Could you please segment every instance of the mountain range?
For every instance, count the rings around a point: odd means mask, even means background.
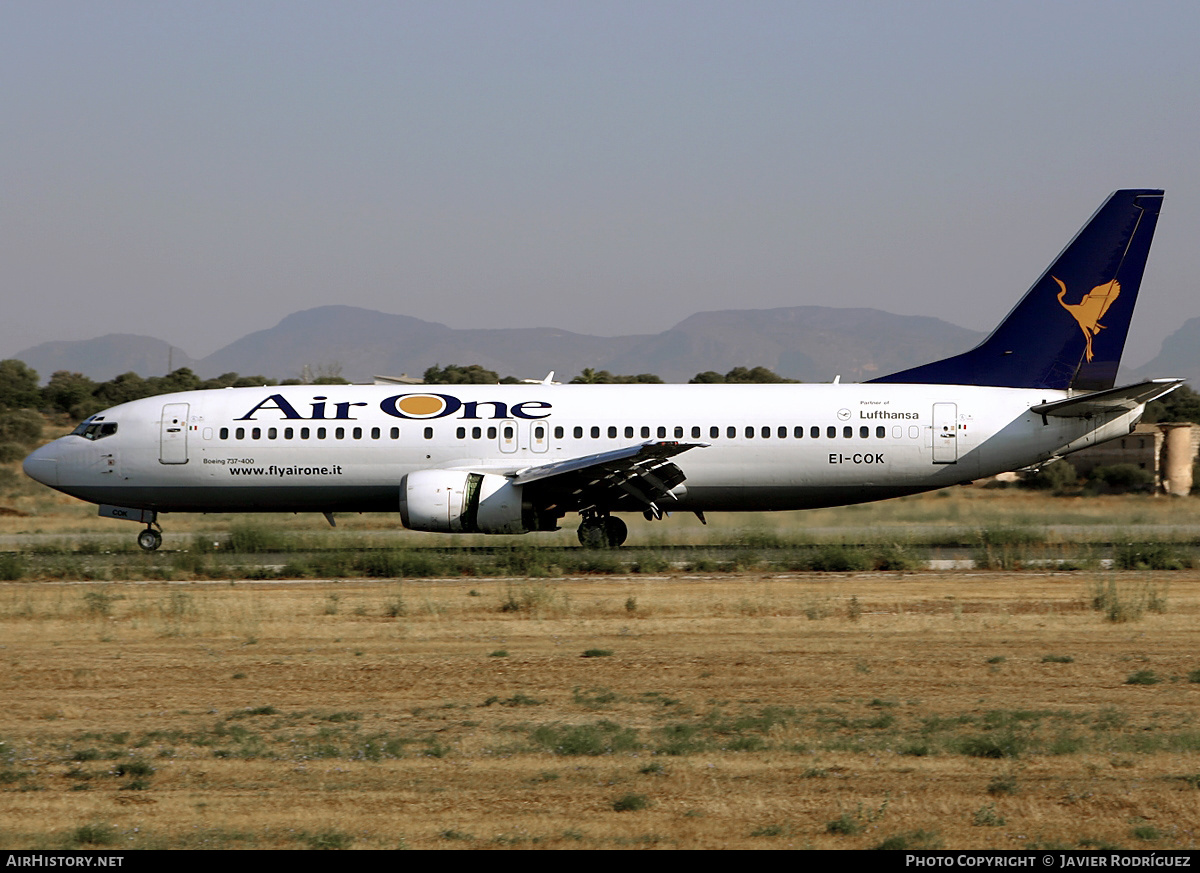
[[[189,367],[204,379],[230,372],[280,379],[334,373],[355,382],[371,382],[375,375],[419,377],[427,367],[478,364],[503,376],[542,378],[551,370],[564,382],[587,368],[621,374],[655,373],[668,382],[685,382],[703,370],[724,373],[735,367],[765,366],[786,377],[811,382],[830,381],[839,374],[844,381],[861,381],[971,349],[984,335],[931,317],[899,316],[878,310],[806,306],[763,310],[730,310],[695,314],[662,333],[610,337],[592,336],[553,328],[457,329],[420,319],[336,304],[292,313],[271,328],[246,335],[204,358],[195,359],[159,338],[115,333],[89,340],[49,342],[29,348],[13,356],[37,370],[44,382],[55,370],[78,372],[100,382],[130,370],[144,376],[162,375],[170,368]],[[1200,377],[1200,320],[1191,319],[1164,342],[1161,354],[1131,375]]]

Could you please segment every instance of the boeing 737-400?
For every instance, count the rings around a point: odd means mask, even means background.
[[[308,385],[195,391],[147,398],[109,408],[28,456],[23,468],[32,479],[99,506],[100,515],[145,523],[137,541],[147,551],[162,544],[158,514],[173,512],[322,512],[393,512],[412,530],[452,533],[514,534],[556,530],[566,514],[579,512],[578,540],[588,546],[619,546],[628,530],[616,513],[640,512],[650,521],[670,512],[777,511],[857,503],[928,491],[1046,462],[1131,432],[1149,402],[1176,388],[1182,380],[1164,379],[1113,388],[1162,200],[1162,190],[1139,189],[1115,191],[989,337],[969,352],[861,384],[697,385],[490,385],[486,386]]]

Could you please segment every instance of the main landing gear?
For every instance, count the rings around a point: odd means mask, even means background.
[[[137,543],[141,549],[148,552],[157,550],[162,545],[162,535],[160,530],[156,530],[149,526],[137,535]]]
[[[620,546],[626,541],[628,534],[628,527],[620,518],[608,515],[596,513],[585,515],[577,531],[577,535],[580,542],[585,548],[615,548]]]

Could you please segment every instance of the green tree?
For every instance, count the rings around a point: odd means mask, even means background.
[[[152,385],[136,373],[132,372],[125,372],[101,384],[94,390],[94,396],[105,408],[149,396],[156,393]]]
[[[798,380],[788,379],[780,376],[768,368],[761,366],[757,366],[752,368],[736,367],[723,375],[711,370],[699,373],[689,381],[693,384],[710,384],[731,383],[735,384],[764,383],[793,383]]]
[[[42,391],[43,407],[56,411],[75,414],[79,412],[84,412],[81,418],[94,411],[89,408],[96,403],[94,393],[100,385],[82,374],[65,371],[56,371]]]
[[[1147,405],[1143,421],[1147,423],[1170,422],[1200,422],[1200,395],[1185,385],[1176,389],[1166,396]]]
[[[14,359],[0,360],[0,408],[33,408],[38,406],[42,399],[39,389],[37,372],[21,361]]]
[[[655,374],[645,373],[634,375],[615,375],[606,369],[597,371],[591,368],[585,368],[580,375],[571,380],[569,384],[662,384],[663,380]]]
[[[190,368],[184,367],[173,371],[165,376],[159,377],[153,377],[147,381],[152,389],[151,394],[162,394],[194,390],[200,389],[202,382]]]
[[[451,365],[441,368],[436,364],[424,372],[423,379],[426,384],[497,384],[500,380],[498,374],[494,371],[486,369],[477,364],[465,366],[457,365]]]

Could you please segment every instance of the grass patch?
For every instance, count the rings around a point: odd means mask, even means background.
[[[614,800],[612,804],[612,809],[617,812],[638,811],[646,809],[652,804],[646,795],[633,793],[628,793]]]
[[[1152,685],[1159,684],[1162,680],[1152,670],[1147,669],[1137,671],[1126,678],[1124,684],[1129,685]]]
[[[635,751],[642,747],[635,729],[622,727],[607,719],[589,724],[571,725],[544,725],[534,728],[528,737],[535,747],[561,756],[600,756]]]

